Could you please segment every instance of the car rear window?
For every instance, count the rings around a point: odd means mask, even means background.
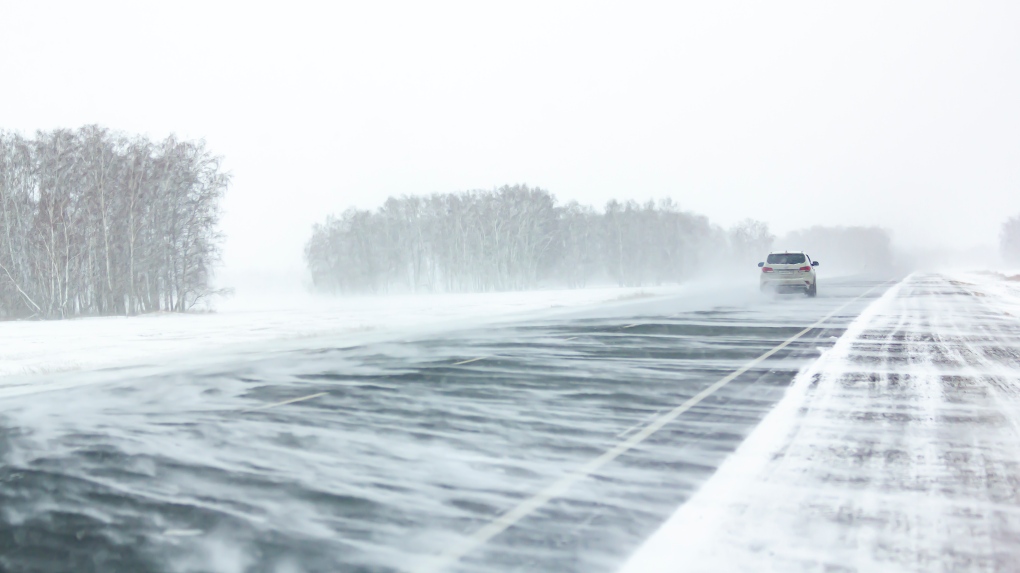
[[[779,254],[772,254],[768,255],[767,262],[769,264],[802,264],[806,262],[806,258],[804,254],[798,253],[783,253]]]

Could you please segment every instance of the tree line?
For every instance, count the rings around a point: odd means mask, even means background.
[[[118,133],[94,125],[75,130],[61,129],[36,133],[34,138],[0,131],[0,318],[57,318],[104,315],[128,315],[156,311],[186,311],[211,292],[211,270],[219,255],[219,202],[231,179],[221,171],[221,159],[206,150],[204,142],[182,141],[173,136],[160,141]]]
[[[708,218],[685,211],[670,199],[643,203],[611,201],[601,210],[574,202],[560,204],[547,190],[523,185],[507,185],[496,189],[416,196],[392,197],[376,210],[349,209],[315,226],[304,252],[315,290],[336,293],[375,293],[397,290],[420,291],[471,291],[522,290],[544,285],[560,285],[577,288],[595,281],[611,281],[624,287],[681,282],[706,267],[731,265],[736,261],[750,264],[768,250],[774,238],[764,223],[748,220],[727,231],[709,222]]]

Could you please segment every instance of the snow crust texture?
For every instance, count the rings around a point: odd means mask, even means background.
[[[992,274],[963,275],[913,275],[889,291],[863,313],[829,352],[799,374],[786,396],[708,482],[631,557],[620,573],[763,571],[875,572],[882,571],[1020,571],[1020,284]]]

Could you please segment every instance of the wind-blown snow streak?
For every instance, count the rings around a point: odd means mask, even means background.
[[[628,296],[675,294],[686,287],[673,286],[650,288],[595,288],[591,289],[419,296],[369,296],[335,299],[302,298],[298,301],[278,301],[240,304],[228,300],[226,312],[206,314],[154,314],[132,317],[110,317],[57,321],[0,321],[0,387],[9,384],[8,376],[127,365],[144,361],[167,361],[201,355],[214,350],[264,343],[300,342],[312,337],[331,337],[361,342],[371,334],[401,333],[413,328],[442,325],[465,320],[487,320],[555,309],[611,302]]]
[[[798,375],[788,394],[704,487],[646,542],[620,573],[755,571],[1009,571],[1020,559],[1020,314],[1020,295],[1015,285],[986,274],[962,277],[912,276],[889,291],[860,316],[831,350]]]

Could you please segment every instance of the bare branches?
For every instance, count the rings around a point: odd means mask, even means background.
[[[90,126],[74,131],[38,132],[33,140],[0,132],[0,264],[9,280],[0,282],[0,318],[18,318],[35,315],[46,318],[137,313],[164,310],[185,310],[210,293],[210,270],[219,253],[219,236],[215,230],[219,216],[219,200],[229,183],[229,177],[219,171],[219,159],[208,153],[201,142],[182,142],[173,137],[159,143]]]
[[[517,184],[488,191],[475,191],[419,197],[391,198],[376,212],[351,209],[316,226],[304,252],[316,289],[337,293],[380,292],[394,289],[463,291],[518,290],[552,284],[582,287],[596,279],[634,286],[680,282],[710,260],[702,253],[712,244],[725,244],[726,236],[702,217],[682,211],[671,200],[643,204],[610,202],[604,212],[575,203],[559,206],[550,192]]]
[[[29,303],[38,313],[42,310],[20,286],[11,274],[9,270],[4,266],[0,263],[0,268],[2,268],[11,282],[18,292],[20,294],[24,297],[25,301]]]

